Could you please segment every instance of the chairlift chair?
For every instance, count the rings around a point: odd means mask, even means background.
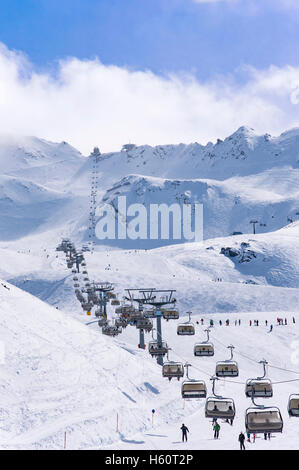
[[[184,375],[184,367],[182,363],[171,361],[164,363],[162,367],[162,377],[166,377],[170,380],[169,381],[173,378],[177,378],[179,381]]]
[[[216,376],[219,377],[236,377],[239,375],[237,362],[231,361],[226,361],[224,362],[217,362],[216,367]]]
[[[290,417],[299,417],[299,395],[297,394],[293,394],[289,396],[288,405],[288,413]]]
[[[205,409],[205,415],[207,418],[226,419],[234,419],[235,415],[235,407],[233,399],[225,398],[209,397],[206,402]]]
[[[207,329],[205,331],[207,334],[207,340],[200,343],[196,343],[194,346],[194,356],[205,357],[210,356],[214,356],[214,347],[212,343],[210,342],[209,341],[209,335],[210,331],[211,330]]]
[[[250,398],[253,394],[254,397],[261,398],[268,398],[273,396],[273,390],[271,381],[268,379],[260,379],[256,378],[258,379],[248,379],[246,382],[245,392],[246,396]]]
[[[107,324],[102,327],[102,333],[106,335],[114,337],[115,336],[121,333],[121,328],[120,328],[115,325],[109,325]]]
[[[231,356],[229,360],[223,361],[218,361],[216,364],[216,377],[237,377],[239,374],[239,370],[237,362],[233,361],[233,352],[234,346],[231,345],[227,347],[229,348],[231,352]]]
[[[182,335],[180,336],[187,335],[194,335],[195,333],[195,328],[193,323],[191,323],[191,312],[187,312],[189,315],[189,321],[186,322],[178,325],[177,330],[177,335]]]
[[[204,357],[207,356],[214,356],[214,348],[212,343],[196,343],[194,346],[194,356]]]
[[[212,390],[213,396],[207,398],[205,406],[205,416],[208,418],[225,419],[229,419],[233,420],[236,412],[234,400],[230,398],[226,398],[219,396],[215,394],[215,381],[219,379],[216,377],[212,377],[211,379],[213,382],[213,386]]]
[[[255,379],[249,379],[246,381],[245,392],[246,396],[252,398],[257,398],[255,397],[264,398],[273,397],[273,390],[271,381],[266,377],[267,372],[266,369],[267,361],[264,359],[259,363],[263,365],[263,376],[259,377]]]
[[[164,356],[166,355],[168,350],[168,346],[166,342],[162,342],[160,346],[158,345],[158,341],[150,341],[148,347],[149,352],[152,357],[157,356]]]
[[[201,380],[196,380],[189,377],[189,368],[192,364],[187,363],[183,366],[186,368],[187,381],[186,379],[182,384],[181,390],[181,394],[183,399],[194,398],[206,398],[207,392],[207,390],[205,382]]]
[[[181,390],[182,398],[206,398],[207,394],[207,390],[206,385],[204,381],[190,380],[183,382]]]
[[[117,327],[126,328],[128,324],[126,320],[126,319],[120,317],[115,320],[115,324]]]
[[[152,309],[145,309],[143,312],[145,318],[151,318],[151,319],[156,317],[156,309],[154,308],[150,308]]]
[[[139,329],[143,329],[148,332],[152,331],[153,325],[150,319],[143,317],[136,320],[136,328]]]
[[[163,308],[162,311],[163,318],[167,321],[171,320],[175,320],[179,319],[179,312],[177,309],[173,308]]]
[[[283,428],[283,420],[280,411],[278,407],[260,407],[251,407],[246,410],[245,425],[247,433],[255,433],[253,434],[262,433],[275,433],[282,432]]]

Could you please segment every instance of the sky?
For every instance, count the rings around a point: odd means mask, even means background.
[[[117,150],[125,142],[157,144],[198,141],[202,143],[224,137],[242,125],[248,125],[260,132],[278,133],[286,128],[299,126],[299,73],[299,2],[295,0],[21,0],[0,0],[0,124],[3,132],[35,135],[52,140],[66,140],[86,154],[97,144],[103,151]]]

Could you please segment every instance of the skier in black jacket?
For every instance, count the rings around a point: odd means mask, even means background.
[[[182,433],[182,440],[184,443],[184,439],[187,443],[187,432],[189,432],[189,430],[183,423],[181,427]]]
[[[245,437],[244,433],[241,431],[239,435],[239,438],[238,438],[240,445],[240,450],[245,450],[245,444],[244,446]]]

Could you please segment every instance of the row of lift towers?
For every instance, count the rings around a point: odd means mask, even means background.
[[[112,284],[108,282],[91,282],[88,275],[86,261],[84,255],[84,251],[90,251],[85,247],[78,252],[73,242],[68,239],[63,239],[56,249],[58,251],[63,251],[66,256],[67,267],[72,270],[75,294],[83,310],[87,315],[91,315],[92,308],[96,306],[95,315],[98,319],[97,322],[102,329],[102,333],[111,336],[116,336],[129,324],[135,326],[139,331],[139,347],[145,350],[145,332],[149,332],[153,330],[153,325],[152,320],[156,319],[156,325],[157,339],[149,342],[149,351],[152,356],[156,357],[158,365],[163,366],[163,357],[167,354],[169,349],[167,344],[163,341],[162,330],[162,318],[169,320],[179,318],[179,312],[175,307],[165,308],[167,306],[174,306],[176,302],[174,295],[175,289],[165,290],[158,290],[153,288],[135,289],[126,289],[126,295],[123,300],[130,303],[121,305],[114,292],[114,288]],[[113,324],[109,324],[107,313],[107,306],[109,302],[116,307],[115,313],[120,315]],[[134,308],[133,303],[138,303],[138,309]]]

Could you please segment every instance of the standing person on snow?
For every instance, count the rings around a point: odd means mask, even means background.
[[[181,427],[182,433],[182,442],[184,442],[184,439],[187,443],[187,432],[189,432],[189,430],[184,424],[184,422]]]
[[[213,428],[214,432],[214,439],[218,439],[219,437],[220,426],[218,422],[216,422]]]
[[[245,436],[242,431],[241,431],[239,435],[239,438],[238,438],[240,445],[240,450],[245,450],[245,444],[244,446]]]

